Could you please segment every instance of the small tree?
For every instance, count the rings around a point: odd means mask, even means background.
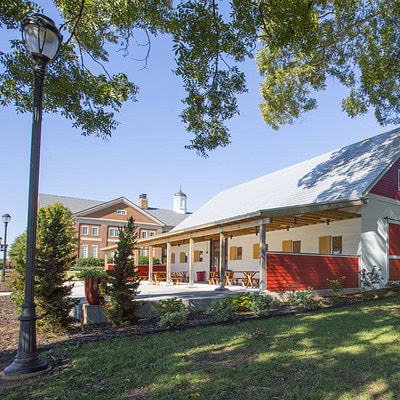
[[[118,246],[114,259],[114,264],[113,269],[109,271],[108,287],[107,292],[108,296],[106,304],[106,314],[112,323],[116,325],[123,326],[130,325],[136,322],[137,319],[136,312],[140,304],[134,300],[138,292],[138,288],[139,284],[138,273],[134,271],[134,262],[132,256],[132,251],[137,239],[137,234],[133,218],[130,217],[125,228],[120,230]]]
[[[73,265],[75,259],[76,245],[77,241],[74,234],[74,222],[71,211],[60,203],[58,203],[39,209],[38,216],[37,239],[36,268],[36,299],[38,307],[38,314],[46,328],[65,330],[72,321],[70,314],[71,309],[75,303],[70,296],[72,292],[73,284],[70,279],[66,279],[66,273]]]
[[[71,211],[60,203],[55,204],[39,209],[37,223],[37,241],[35,280],[35,299],[37,306],[36,311],[39,317],[38,327],[55,330],[65,330],[73,319],[69,315],[74,303],[70,296],[74,285],[66,277],[66,273],[72,266],[75,259],[76,241],[74,234],[74,223]],[[16,238],[10,249],[9,255],[19,276],[14,282],[14,291],[11,299],[20,307],[24,299],[24,292],[26,261],[26,248],[27,234],[25,232]]]
[[[12,283],[14,290],[10,298],[19,306],[23,303],[24,297],[24,284],[25,280],[26,260],[26,250],[27,234],[28,233],[24,232],[15,239],[10,248],[9,257],[12,263],[13,263],[14,269],[18,274],[16,278]]]

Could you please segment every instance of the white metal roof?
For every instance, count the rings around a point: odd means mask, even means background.
[[[221,192],[212,198],[185,220],[175,227],[172,232],[200,226],[257,212],[306,205],[334,203],[342,201],[350,201],[363,199],[376,181],[393,163],[400,156],[400,129],[396,129],[308,160],[244,183]]]

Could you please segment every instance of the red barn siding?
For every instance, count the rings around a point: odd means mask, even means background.
[[[358,274],[359,268],[359,257],[353,257],[323,256],[280,253],[268,253],[267,260],[267,290],[274,292],[291,289],[303,290],[310,286],[317,290],[325,289],[329,288],[328,280],[336,279],[342,276],[347,276],[342,286],[345,288],[359,288],[359,278]]]
[[[389,280],[391,281],[395,281],[400,280],[400,259],[390,259],[389,262]]]
[[[394,224],[390,223],[389,226],[389,255],[393,255],[400,256],[400,224]]]
[[[400,159],[398,159],[390,169],[386,173],[377,183],[370,192],[371,193],[379,195],[397,200],[400,200],[400,193],[398,190],[398,171],[400,168]]]

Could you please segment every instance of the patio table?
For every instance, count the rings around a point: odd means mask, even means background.
[[[259,283],[259,279],[254,278],[255,276],[259,271],[235,271],[235,273],[239,273],[243,275],[244,275],[244,277],[236,278],[234,278],[242,281],[242,286],[247,288],[251,287],[252,288],[257,288]]]
[[[166,275],[168,274],[164,271],[156,271],[158,272],[153,272],[153,279],[154,283],[158,285],[161,281],[166,281]]]

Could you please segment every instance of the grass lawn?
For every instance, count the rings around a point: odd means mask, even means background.
[[[239,399],[266,400],[317,399],[359,400],[364,399],[387,400],[400,399],[400,298],[393,298],[356,304],[342,308],[326,310],[296,316],[254,320],[178,331],[171,331],[139,337],[126,337],[105,341],[75,344],[62,344],[40,353],[42,360],[57,359],[65,361],[48,375],[21,383],[12,388],[0,389],[0,400],[42,399],[60,400],[77,399],[112,400],[121,399]]]

